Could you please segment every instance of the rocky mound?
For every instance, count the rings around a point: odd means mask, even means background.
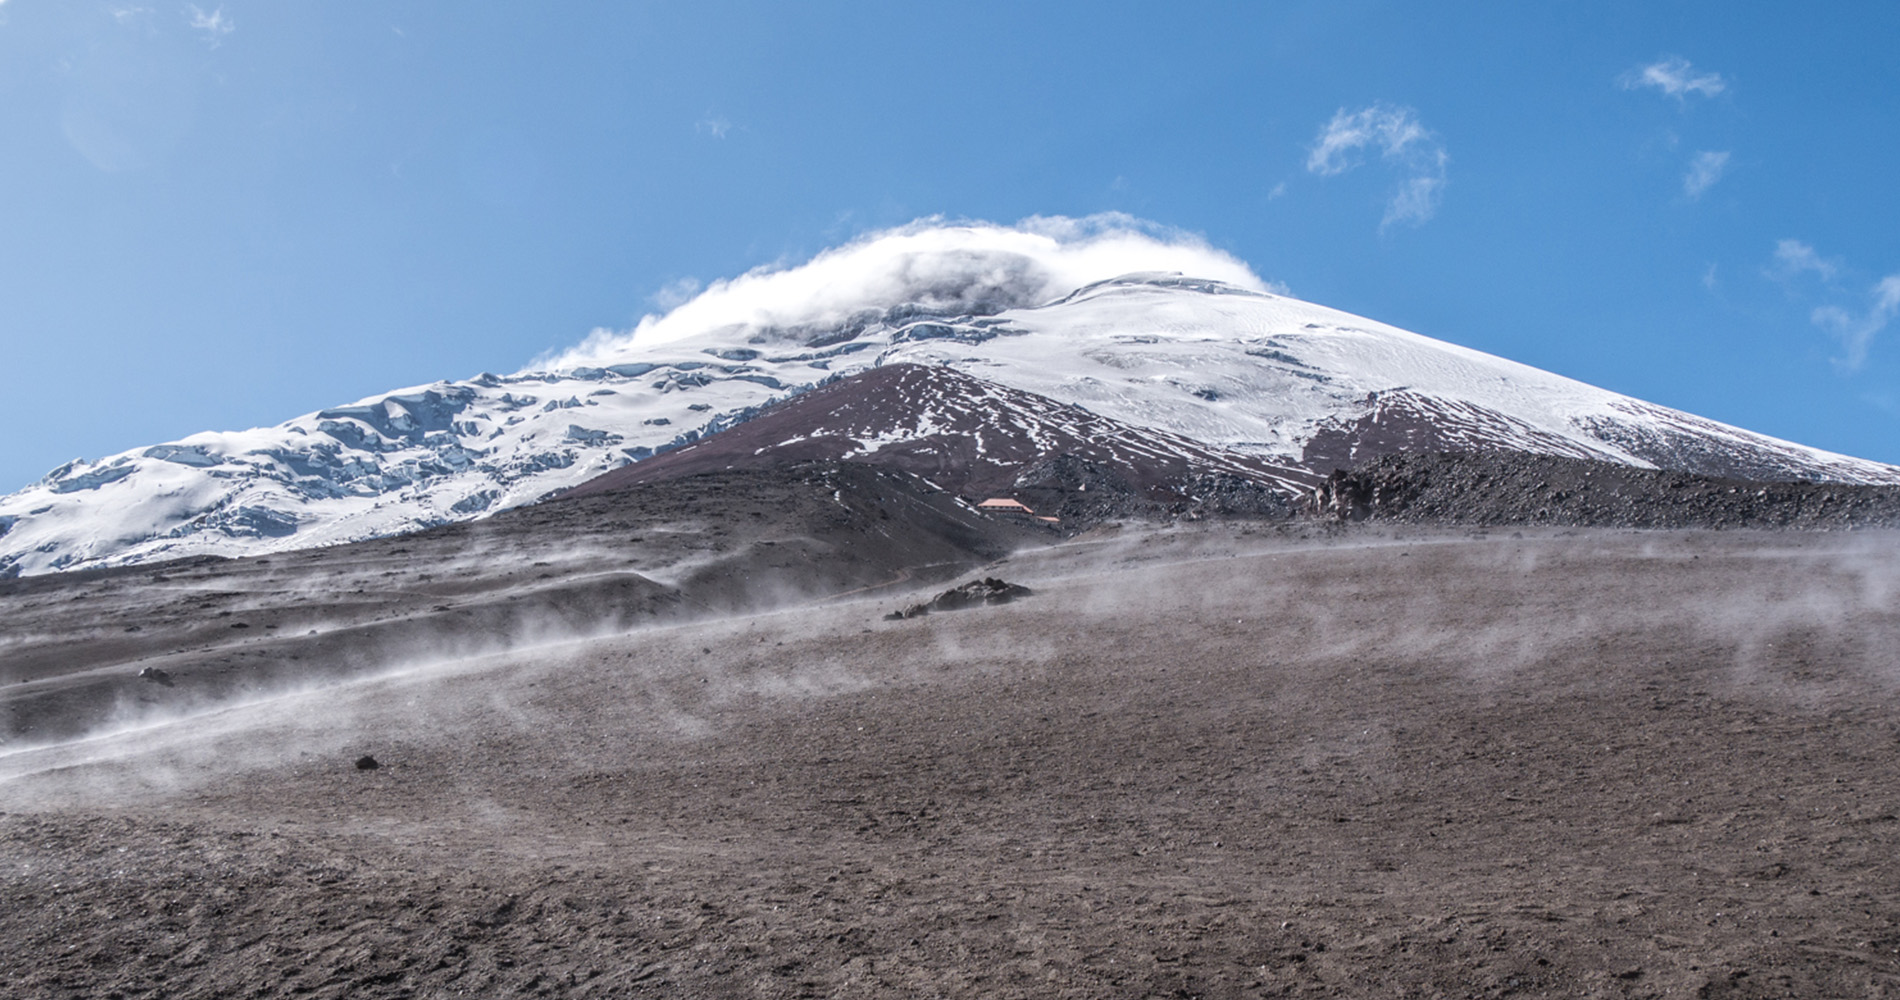
[[[887,620],[901,620],[920,617],[934,611],[950,611],[985,605],[1005,604],[1032,593],[1031,588],[994,578],[983,578],[942,592],[928,602],[914,604],[885,616]]]
[[[1650,528],[1742,528],[1828,530],[1900,526],[1900,487],[1811,482],[1762,482],[1629,467],[1612,463],[1519,453],[1389,454],[1349,472],[1336,472],[1314,492],[1310,502],[1315,514],[1338,521],[1372,520],[1423,524],[1592,526]]]

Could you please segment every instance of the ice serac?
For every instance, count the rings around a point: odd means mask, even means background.
[[[1056,460],[1113,465],[1152,485],[1194,475],[1223,475],[1298,494],[1319,476],[1397,451],[1514,451],[1755,479],[1900,484],[1900,468],[1805,448],[1596,388],[1560,376],[1303,301],[1189,275],[1141,273],[1096,282],[1037,303],[996,282],[930,289],[927,302],[898,301],[818,322],[726,322],[654,344],[636,338],[596,364],[415,386],[251,431],[208,433],[63,467],[0,501],[0,575],[205,555],[235,556],[367,538],[486,515],[573,488],[620,467],[656,461],[744,465],[740,452],[783,458],[801,453],[879,462],[950,479],[945,488],[994,490]],[[884,368],[894,373],[849,408],[820,388]],[[744,432],[769,407],[818,388],[809,405]]]

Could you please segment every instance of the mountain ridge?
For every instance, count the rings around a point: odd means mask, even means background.
[[[1549,454],[1720,476],[1874,484],[1900,484],[1900,469],[1777,440],[1297,299],[1191,275],[1139,272],[1087,283],[1039,305],[1013,305],[995,280],[932,290],[928,302],[900,302],[819,322],[730,322],[669,340],[623,344],[604,364],[431,383],[317,411],[270,428],[205,433],[64,467],[0,500],[0,574],[34,573],[207,554],[245,555],[369,538],[474,518],[578,487],[599,475],[696,444],[757,417],[765,408],[848,376],[896,364],[941,368],[1137,429],[1178,453],[1182,444],[1288,474],[1279,485],[1290,496],[1306,491],[1308,480],[1395,451],[1496,450]]]
[[[1029,468],[1058,455],[1113,467],[1128,477],[1133,488],[1153,499],[1172,498],[1184,481],[1196,475],[1225,474],[1251,479],[1290,494],[1310,489],[1320,479],[1307,470],[1209,446],[1168,432],[1124,424],[1081,408],[984,380],[951,368],[898,362],[836,379],[770,406],[751,420],[661,455],[604,474],[560,495],[587,496],[657,479],[732,468],[767,468],[803,461],[848,461],[889,466],[919,475],[949,491],[972,497],[1014,491]]]

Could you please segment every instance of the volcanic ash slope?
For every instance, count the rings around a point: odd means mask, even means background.
[[[133,734],[1,756],[0,959],[17,994],[563,995],[1040,997],[1158,995],[1875,996],[1900,972],[1892,941],[1900,919],[1900,760],[1890,650],[1900,647],[1896,537],[1702,533],[1350,534],[1331,541],[1227,525],[1088,539],[986,569],[1034,592],[1011,604],[884,622],[910,595],[894,595],[499,652]]]

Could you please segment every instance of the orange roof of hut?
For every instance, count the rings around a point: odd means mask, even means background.
[[[979,510],[995,511],[1011,513],[1034,514],[1033,510],[1018,501],[1008,498],[989,498],[978,505]]]

